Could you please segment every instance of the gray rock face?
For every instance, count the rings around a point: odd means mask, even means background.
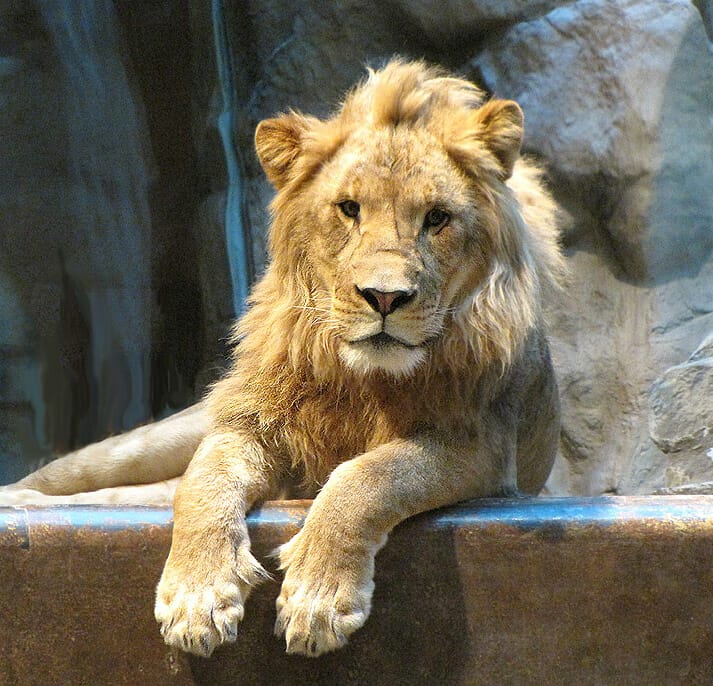
[[[0,314],[10,325],[0,332],[0,402],[18,417],[13,430],[0,431],[0,453],[14,456],[63,444],[50,436],[80,435],[88,439],[186,400],[193,390],[216,375],[221,339],[234,312],[229,266],[225,219],[229,187],[241,186],[250,273],[259,273],[265,262],[266,207],[272,195],[251,148],[256,122],[292,107],[322,116],[364,72],[363,63],[379,64],[394,54],[437,61],[470,77],[497,95],[519,100],[526,116],[526,150],[547,164],[555,194],[573,219],[563,238],[572,272],[569,285],[548,307],[564,412],[561,454],[547,488],[555,494],[644,493],[665,489],[692,490],[712,481],[710,334],[713,327],[713,10],[710,0],[447,0],[437,5],[423,0],[398,0],[392,3],[226,0],[221,4],[231,74],[216,69],[214,18],[206,2],[96,3],[103,14],[83,23],[70,12],[50,22],[50,4],[0,2],[0,97],[9,103],[0,127],[9,144],[0,155],[7,178],[0,183],[0,239],[13,247],[0,254]],[[91,377],[91,401],[53,390],[42,370],[47,361],[79,378]],[[239,177],[229,178],[219,131],[227,91],[234,101],[231,124]],[[58,40],[82,24],[83,30],[85,75],[78,71],[78,56]],[[108,105],[92,107],[80,85],[98,77]],[[100,426],[87,412],[95,405],[108,417]],[[29,241],[27,231],[44,232],[45,241]],[[68,313],[94,312],[78,324]],[[121,381],[127,374],[133,378],[131,392]]]
[[[48,457],[149,420],[153,414],[191,402],[198,368],[203,365],[215,375],[214,351],[233,312],[228,289],[222,289],[221,273],[227,280],[225,250],[220,251],[224,214],[211,226],[214,213],[207,182],[197,181],[199,164],[191,134],[201,143],[201,159],[210,161],[211,145],[202,143],[201,128],[190,121],[191,98],[206,120],[204,91],[191,83],[189,12],[170,0],[138,6],[102,0],[93,3],[16,1],[0,1],[0,245],[0,482],[16,479]],[[214,307],[199,311],[201,293],[213,296]],[[194,240],[207,225],[210,236],[197,251]],[[198,288],[198,261],[206,287]],[[215,184],[219,186],[222,161],[219,157]],[[203,66],[201,77],[210,81],[211,71]]]
[[[649,425],[651,438],[658,448],[669,456],[670,462],[665,472],[665,486],[669,488],[685,487],[689,491],[710,481],[713,467],[713,335],[711,333],[685,363],[671,367],[653,383],[650,392],[650,404]]]
[[[568,4],[569,0],[508,0],[493,2],[474,0],[444,0],[438,3],[437,16],[432,2],[428,0],[402,0],[396,3],[405,16],[425,35],[435,41],[452,41],[454,36],[464,36],[470,42],[476,37],[481,37],[484,41],[490,33],[502,27],[543,15],[552,8],[562,5]]]
[[[683,0],[580,0],[532,21],[517,24],[473,60],[487,86],[496,93],[519,100],[527,114],[528,148],[544,157],[566,192],[565,201],[576,216],[596,221],[611,248],[611,256],[630,280],[659,282],[683,274],[694,275],[709,258],[713,245],[710,218],[713,214],[713,195],[706,189],[713,170],[713,64],[701,16],[691,4]]]
[[[668,366],[685,359],[710,325],[713,300],[711,257],[713,242],[713,61],[701,16],[690,2],[661,0],[630,0],[614,3],[597,0],[581,0],[512,27],[469,62],[491,92],[520,101],[526,113],[527,149],[544,159],[552,173],[555,192],[574,220],[566,238],[572,273],[571,284],[561,301],[553,304],[553,328],[564,403],[563,455],[549,484],[554,492],[647,492],[659,486],[669,462],[647,433],[648,385]]]

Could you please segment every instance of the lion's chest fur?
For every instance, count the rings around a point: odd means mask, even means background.
[[[396,392],[388,389],[335,389],[328,387],[315,387],[312,392],[303,396],[301,402],[285,415],[282,427],[282,446],[294,465],[301,468],[308,480],[323,483],[338,464],[372,448],[411,434],[416,421],[406,389],[400,389]]]
[[[441,430],[449,434],[477,432],[478,418],[478,404],[473,386],[467,383],[467,389],[459,389],[452,379],[420,379],[396,380],[383,377],[363,380],[352,386],[316,386],[302,395],[300,401],[282,415],[280,431],[281,452],[303,473],[308,481],[324,483],[333,469],[346,460],[394,440],[408,438],[425,429]]]

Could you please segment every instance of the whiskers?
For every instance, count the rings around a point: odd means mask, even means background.
[[[456,315],[458,307],[454,305],[447,306],[439,304],[434,307],[428,312],[428,316],[429,316],[435,319],[445,320]]]
[[[326,302],[324,306],[313,304],[292,304],[291,309],[301,311],[302,326],[320,330],[319,337],[320,344],[325,344],[325,338],[339,340],[343,339],[366,338],[376,333],[370,325],[374,323],[370,317],[364,318],[364,312],[340,301],[334,304]],[[446,306],[435,303],[431,303],[416,311],[398,311],[387,318],[385,331],[397,339],[415,347],[430,344],[442,336],[445,329],[449,327],[458,310],[456,306]]]
[[[341,328],[343,325],[341,321],[335,316],[331,308],[318,307],[306,305],[291,305],[292,309],[302,310],[310,315],[309,320],[310,325],[315,326],[326,326],[335,329]]]
[[[439,304],[424,307],[422,310],[412,313],[404,313],[400,320],[402,324],[410,324],[412,328],[418,332],[417,336],[420,338],[422,343],[430,342],[439,337],[447,326],[451,323],[457,312],[457,307],[453,306],[443,306]]]
[[[291,308],[294,309],[326,313],[330,313],[332,309],[328,308],[323,308],[307,305],[292,305]]]

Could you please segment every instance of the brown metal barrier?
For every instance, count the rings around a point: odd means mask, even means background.
[[[482,500],[418,516],[398,527],[377,559],[376,590],[371,618],[343,650],[315,659],[285,655],[282,641],[271,635],[278,582],[267,582],[249,599],[238,641],[207,659],[186,656],[163,645],[152,616],[153,592],[169,546],[172,512],[166,508],[104,508],[100,507],[0,508],[0,685],[130,685],[351,686],[447,686],[452,685],[541,686],[713,684],[713,496]],[[249,516],[255,554],[274,572],[267,554],[297,531],[309,502],[272,502]]]

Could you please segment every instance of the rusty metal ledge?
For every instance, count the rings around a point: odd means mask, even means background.
[[[506,685],[713,684],[713,496],[644,497],[499,499],[477,501],[419,516],[399,526],[377,558],[376,590],[371,618],[345,649],[315,660],[285,655],[281,641],[271,635],[278,582],[267,582],[251,596],[238,643],[217,652],[210,660],[189,657],[163,646],[152,617],[153,591],[170,543],[171,511],[167,508],[69,506],[49,508],[0,508],[0,686],[35,684],[187,684],[390,686]],[[254,551],[271,567],[267,554],[297,531],[307,511],[308,502],[269,503],[248,517]]]

